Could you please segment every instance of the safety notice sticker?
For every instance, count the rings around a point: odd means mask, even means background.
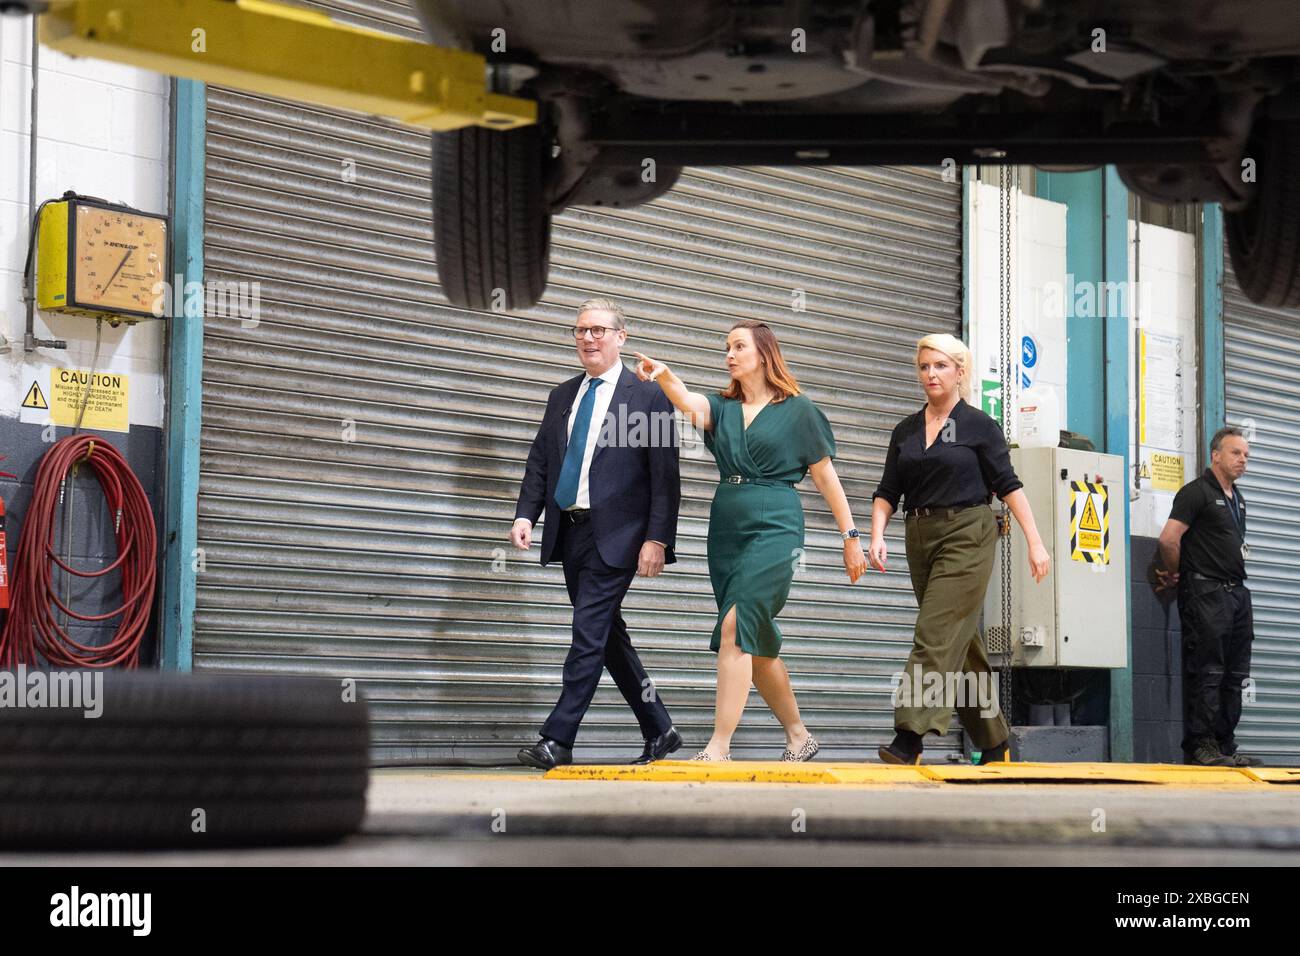
[[[1109,527],[1108,492],[1104,482],[1072,481],[1071,486],[1070,519],[1071,523],[1071,560],[1097,564],[1109,564]]]
[[[27,408],[43,410],[48,410],[48,404],[41,389],[38,381],[32,381],[30,386],[22,403],[22,408]]]
[[[128,432],[129,428],[128,402],[129,392],[127,375],[113,371],[90,372],[86,369],[50,367],[41,368],[28,365],[23,372],[21,414],[22,421],[63,426],[76,426],[81,415],[81,427],[86,430]]]
[[[1182,486],[1184,479],[1184,457],[1180,455],[1157,452],[1151,452],[1151,470],[1152,487],[1156,490],[1177,492]]]

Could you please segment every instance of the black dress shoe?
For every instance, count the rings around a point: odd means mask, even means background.
[[[647,739],[642,754],[630,763],[637,765],[646,764],[663,759],[682,746],[682,739],[673,726],[668,731],[656,737]]]
[[[517,755],[519,761],[524,765],[544,770],[549,770],[557,766],[572,764],[572,749],[548,738],[543,737],[535,744],[520,750]]]

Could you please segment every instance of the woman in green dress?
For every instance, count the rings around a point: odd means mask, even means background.
[[[638,377],[658,382],[669,399],[703,435],[718,464],[720,479],[711,507],[708,537],[708,566],[719,614],[709,646],[719,654],[714,734],[695,760],[729,760],[731,739],[739,723],[752,682],[785,729],[786,745],[782,761],[809,761],[820,747],[802,722],[784,663],[779,658],[781,633],[775,619],[787,600],[795,567],[801,562],[805,520],[796,485],[810,470],[817,487],[826,500],[841,531],[844,565],[852,583],[866,571],[866,561],[845,494],[831,462],[837,450],[826,415],[802,392],[783,359],[773,331],[761,321],[738,321],[728,334],[726,360],[731,381],[725,391],[704,395],[690,391],[667,366],[638,353]]]

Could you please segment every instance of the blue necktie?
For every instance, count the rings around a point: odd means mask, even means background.
[[[579,405],[573,425],[555,494],[555,502],[563,511],[575,505],[587,440],[595,403],[595,392],[602,380],[598,378],[591,379]]]

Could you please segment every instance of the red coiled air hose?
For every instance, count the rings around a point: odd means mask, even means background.
[[[15,556],[11,608],[0,641],[0,667],[11,668],[19,663],[38,664],[43,660],[51,666],[97,668],[138,666],[140,645],[150,618],[155,588],[157,540],[153,514],[143,488],[119,451],[105,440],[91,434],[76,434],[56,442],[40,461],[31,503],[25,516]],[[69,567],[54,554],[54,530],[57,511],[62,502],[64,482],[71,466],[87,463],[99,481],[115,526],[117,560],[100,571],[84,572]],[[98,577],[120,568],[123,603],[115,610],[99,615],[82,615],[66,607],[56,594],[53,584],[53,565],[80,577]],[[122,616],[112,640],[102,646],[89,647],[74,641],[57,621],[56,609],[79,621],[99,621]]]

